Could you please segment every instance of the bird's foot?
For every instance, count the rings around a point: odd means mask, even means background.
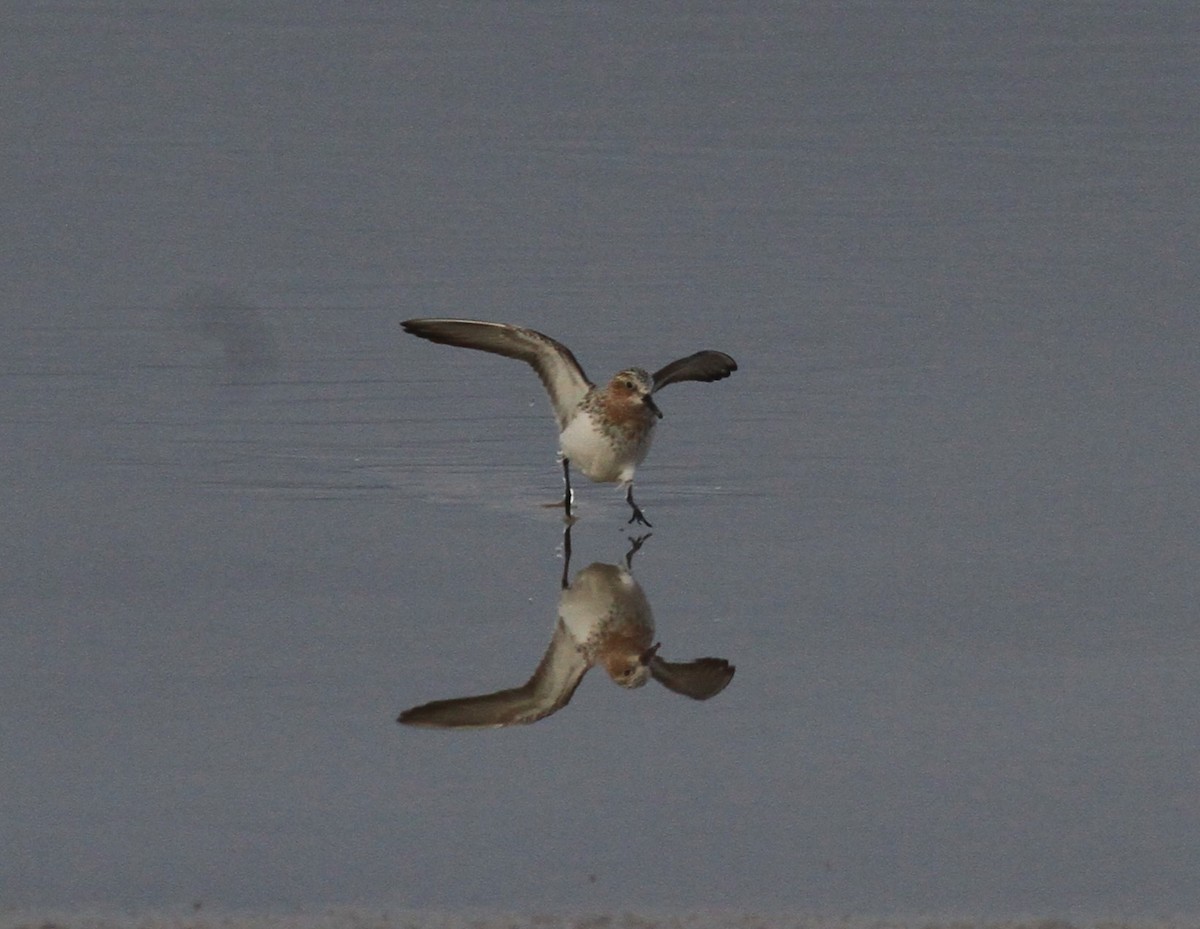
[[[632,570],[632,564],[633,556],[639,551],[642,546],[652,535],[652,533],[646,533],[635,537],[631,536],[628,540],[631,546],[625,556],[626,569]]]
[[[633,512],[626,524],[632,524],[636,523],[649,528],[653,528],[652,524],[647,520],[642,511],[637,505],[631,502]]]

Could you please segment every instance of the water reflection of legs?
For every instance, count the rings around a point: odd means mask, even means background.
[[[572,547],[571,536],[573,520],[568,520],[564,526],[562,547],[563,551],[563,568],[561,576],[561,589],[565,590],[570,586],[569,581],[570,564],[572,555]],[[632,563],[633,557],[654,533],[646,533],[636,537],[631,536],[627,538],[631,546],[624,556],[624,562],[627,570],[632,570]]]
[[[566,590],[569,585],[569,573],[572,550],[571,547],[571,532],[572,524],[569,518],[564,525],[563,542],[563,568],[561,578],[561,589]]]
[[[652,536],[652,533],[647,533],[637,537],[629,537],[629,542],[631,543],[631,547],[627,552],[624,559],[627,569],[632,570],[632,558],[640,549],[646,540]]]

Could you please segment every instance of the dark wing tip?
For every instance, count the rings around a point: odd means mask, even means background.
[[[411,727],[429,729],[466,729],[499,728],[521,720],[506,719],[485,704],[480,706],[470,706],[473,698],[460,698],[429,703],[406,710],[396,719],[398,723]]]
[[[726,353],[714,350],[706,350],[697,354],[703,357],[705,361],[712,364],[714,373],[713,380],[721,379],[729,376],[739,368],[735,359]]]
[[[713,367],[713,372],[711,377],[705,379],[715,381],[729,377],[732,373],[738,370],[738,366],[735,360],[727,354],[715,351],[710,351],[705,353],[708,357],[712,359]]]
[[[403,330],[408,333],[424,337],[430,332],[434,325],[445,320],[440,320],[425,318],[413,318],[401,322],[400,325]]]
[[[424,324],[428,321],[420,319],[410,319],[400,323],[402,330],[407,333],[421,337],[425,337]]]
[[[672,383],[687,381],[714,382],[728,377],[739,368],[736,361],[728,354],[714,350],[703,350],[670,363],[654,373],[652,379],[655,391]]]
[[[686,662],[667,662],[657,658],[651,662],[651,673],[662,685],[675,692],[695,700],[708,700],[723,691],[733,679],[736,668],[725,659],[708,657]]]

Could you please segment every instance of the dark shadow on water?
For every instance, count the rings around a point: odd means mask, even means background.
[[[218,346],[222,353],[226,377],[230,384],[255,384],[271,379],[279,366],[279,352],[274,334],[258,308],[245,302],[227,286],[218,284],[204,284],[190,287],[179,296],[173,305],[189,330]]]
[[[531,678],[524,685],[480,695],[435,701],[405,710],[397,721],[406,725],[431,728],[496,728],[536,722],[558,711],[569,702],[588,669],[600,664],[615,682],[625,688],[642,687],[650,677],[677,694],[704,701],[720,693],[732,679],[736,669],[725,659],[708,657],[684,662],[670,662],[658,656],[661,643],[654,642],[655,628],[650,604],[631,572],[633,557],[649,536],[630,539],[631,545],[621,564],[591,563],[568,582],[571,552],[571,525],[564,529],[564,564],[557,618],[549,645]]]

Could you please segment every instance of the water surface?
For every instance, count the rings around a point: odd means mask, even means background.
[[[1199,910],[1197,449],[1197,18],[1191,7],[812,4],[777,8],[320,4],[156,11],[140,4],[12,4],[3,15],[6,241],[0,285],[0,468],[6,489],[0,578],[0,809],[10,853],[0,857],[4,908],[317,908],[335,905],[524,911],[637,907],[818,913],[1157,916]],[[635,566],[663,635],[739,667],[727,691],[701,704],[653,687],[627,693],[591,674],[564,711],[538,725],[488,733],[413,732],[394,723],[404,706],[522,680],[553,626],[563,556],[553,426],[537,380],[522,364],[406,338],[397,322],[426,314],[526,323],[566,341],[593,378],[715,347],[740,361],[728,382],[671,386],[654,452],[638,474],[638,498],[655,527]],[[630,544],[620,492],[580,482],[575,563],[618,562]]]

